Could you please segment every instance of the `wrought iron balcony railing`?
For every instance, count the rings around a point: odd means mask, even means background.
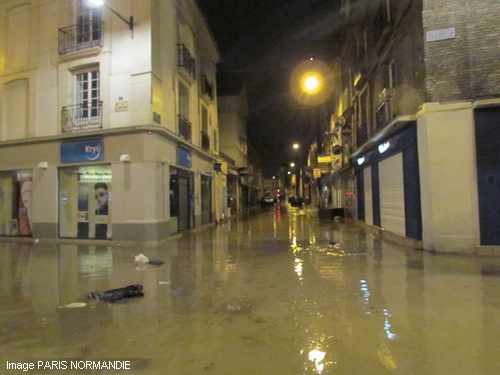
[[[184,68],[189,74],[191,76],[196,79],[196,62],[194,58],[188,48],[183,44],[179,44],[178,47],[178,66]]]
[[[102,101],[96,101],[91,106],[83,104],[72,105],[63,107],[62,110],[62,116],[61,123],[63,132],[74,132],[94,130],[102,128]]]
[[[201,134],[201,143],[202,149],[206,151],[210,151],[210,139],[208,134],[204,131],[202,131]]]
[[[181,115],[178,115],[179,121],[179,135],[186,140],[186,141],[191,142],[191,130],[192,126],[191,122]]]
[[[88,22],[83,22],[70,26],[59,29],[59,54],[62,55],[73,52],[96,47],[102,47],[103,43],[103,39],[104,21],[86,21]]]

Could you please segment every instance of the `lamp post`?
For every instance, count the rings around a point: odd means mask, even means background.
[[[324,105],[330,97],[333,89],[333,75],[331,70],[327,64],[315,59],[311,58],[302,62],[296,66],[291,75],[290,80],[290,86],[292,95],[297,102],[303,105],[315,107],[310,112],[310,124],[307,124],[316,131],[315,138],[317,139],[318,145],[321,149],[321,138],[324,131],[322,131],[322,123],[325,117],[323,112],[325,108]],[[304,182],[301,175],[301,180],[299,184],[300,191],[300,195],[304,194]],[[308,198],[312,198],[310,189],[308,189],[309,194]]]
[[[104,0],[88,0],[88,2],[89,6],[94,7],[105,7],[129,26],[129,30],[133,32],[134,24],[134,17],[130,16],[128,20],[104,2]]]

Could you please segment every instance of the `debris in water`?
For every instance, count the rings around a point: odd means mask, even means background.
[[[81,308],[86,306],[87,304],[83,302],[74,302],[61,306],[58,307],[61,308]]]
[[[154,265],[160,265],[164,263],[164,261],[158,258],[148,258],[145,254],[141,253],[139,254],[134,256],[134,260],[136,264],[141,265],[147,264]]]
[[[101,292],[93,292],[88,294],[86,298],[100,300],[111,303],[119,301],[126,298],[139,297],[144,296],[143,291],[143,286],[139,284],[134,284],[121,288],[113,289]]]
[[[149,263],[149,258],[145,255],[142,253],[139,254],[134,257],[134,259],[135,263],[140,264],[145,264]]]
[[[148,264],[153,265],[160,265],[164,263],[164,261],[158,258],[153,258],[149,260]]]

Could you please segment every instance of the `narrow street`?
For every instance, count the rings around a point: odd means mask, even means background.
[[[120,372],[125,374],[186,375],[210,374],[225,375],[300,375],[304,374],[367,375],[393,374],[418,375],[495,375],[500,373],[500,358],[498,354],[500,306],[500,259],[431,254],[377,241],[361,228],[347,222],[317,220],[317,212],[279,207],[252,218],[235,220],[153,245],[141,247],[116,244],[106,246],[40,243],[0,242],[0,340],[1,374],[34,373],[5,369],[5,363],[33,359],[131,359],[134,371]],[[86,299],[86,294],[130,285],[143,284],[144,296],[115,303]],[[133,258],[140,253],[165,261],[162,265],[137,264]],[[53,374],[86,372],[54,370]]]

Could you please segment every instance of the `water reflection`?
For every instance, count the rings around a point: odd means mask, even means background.
[[[491,375],[500,373],[497,345],[500,334],[498,319],[500,315],[500,280],[494,271],[500,264],[500,260],[443,256],[415,251],[379,241],[349,223],[320,223],[309,213],[291,214],[275,211],[253,219],[234,221],[156,245],[142,246],[100,246],[0,243],[0,316],[1,320],[0,351],[2,359],[36,358],[152,358],[144,366],[144,372],[154,374],[336,374],[398,374]],[[145,296],[114,304],[85,299],[86,293],[116,288],[135,283],[143,284]],[[139,253],[165,260],[161,266],[137,266],[133,257]],[[68,309],[65,305],[85,301],[85,307]]]

